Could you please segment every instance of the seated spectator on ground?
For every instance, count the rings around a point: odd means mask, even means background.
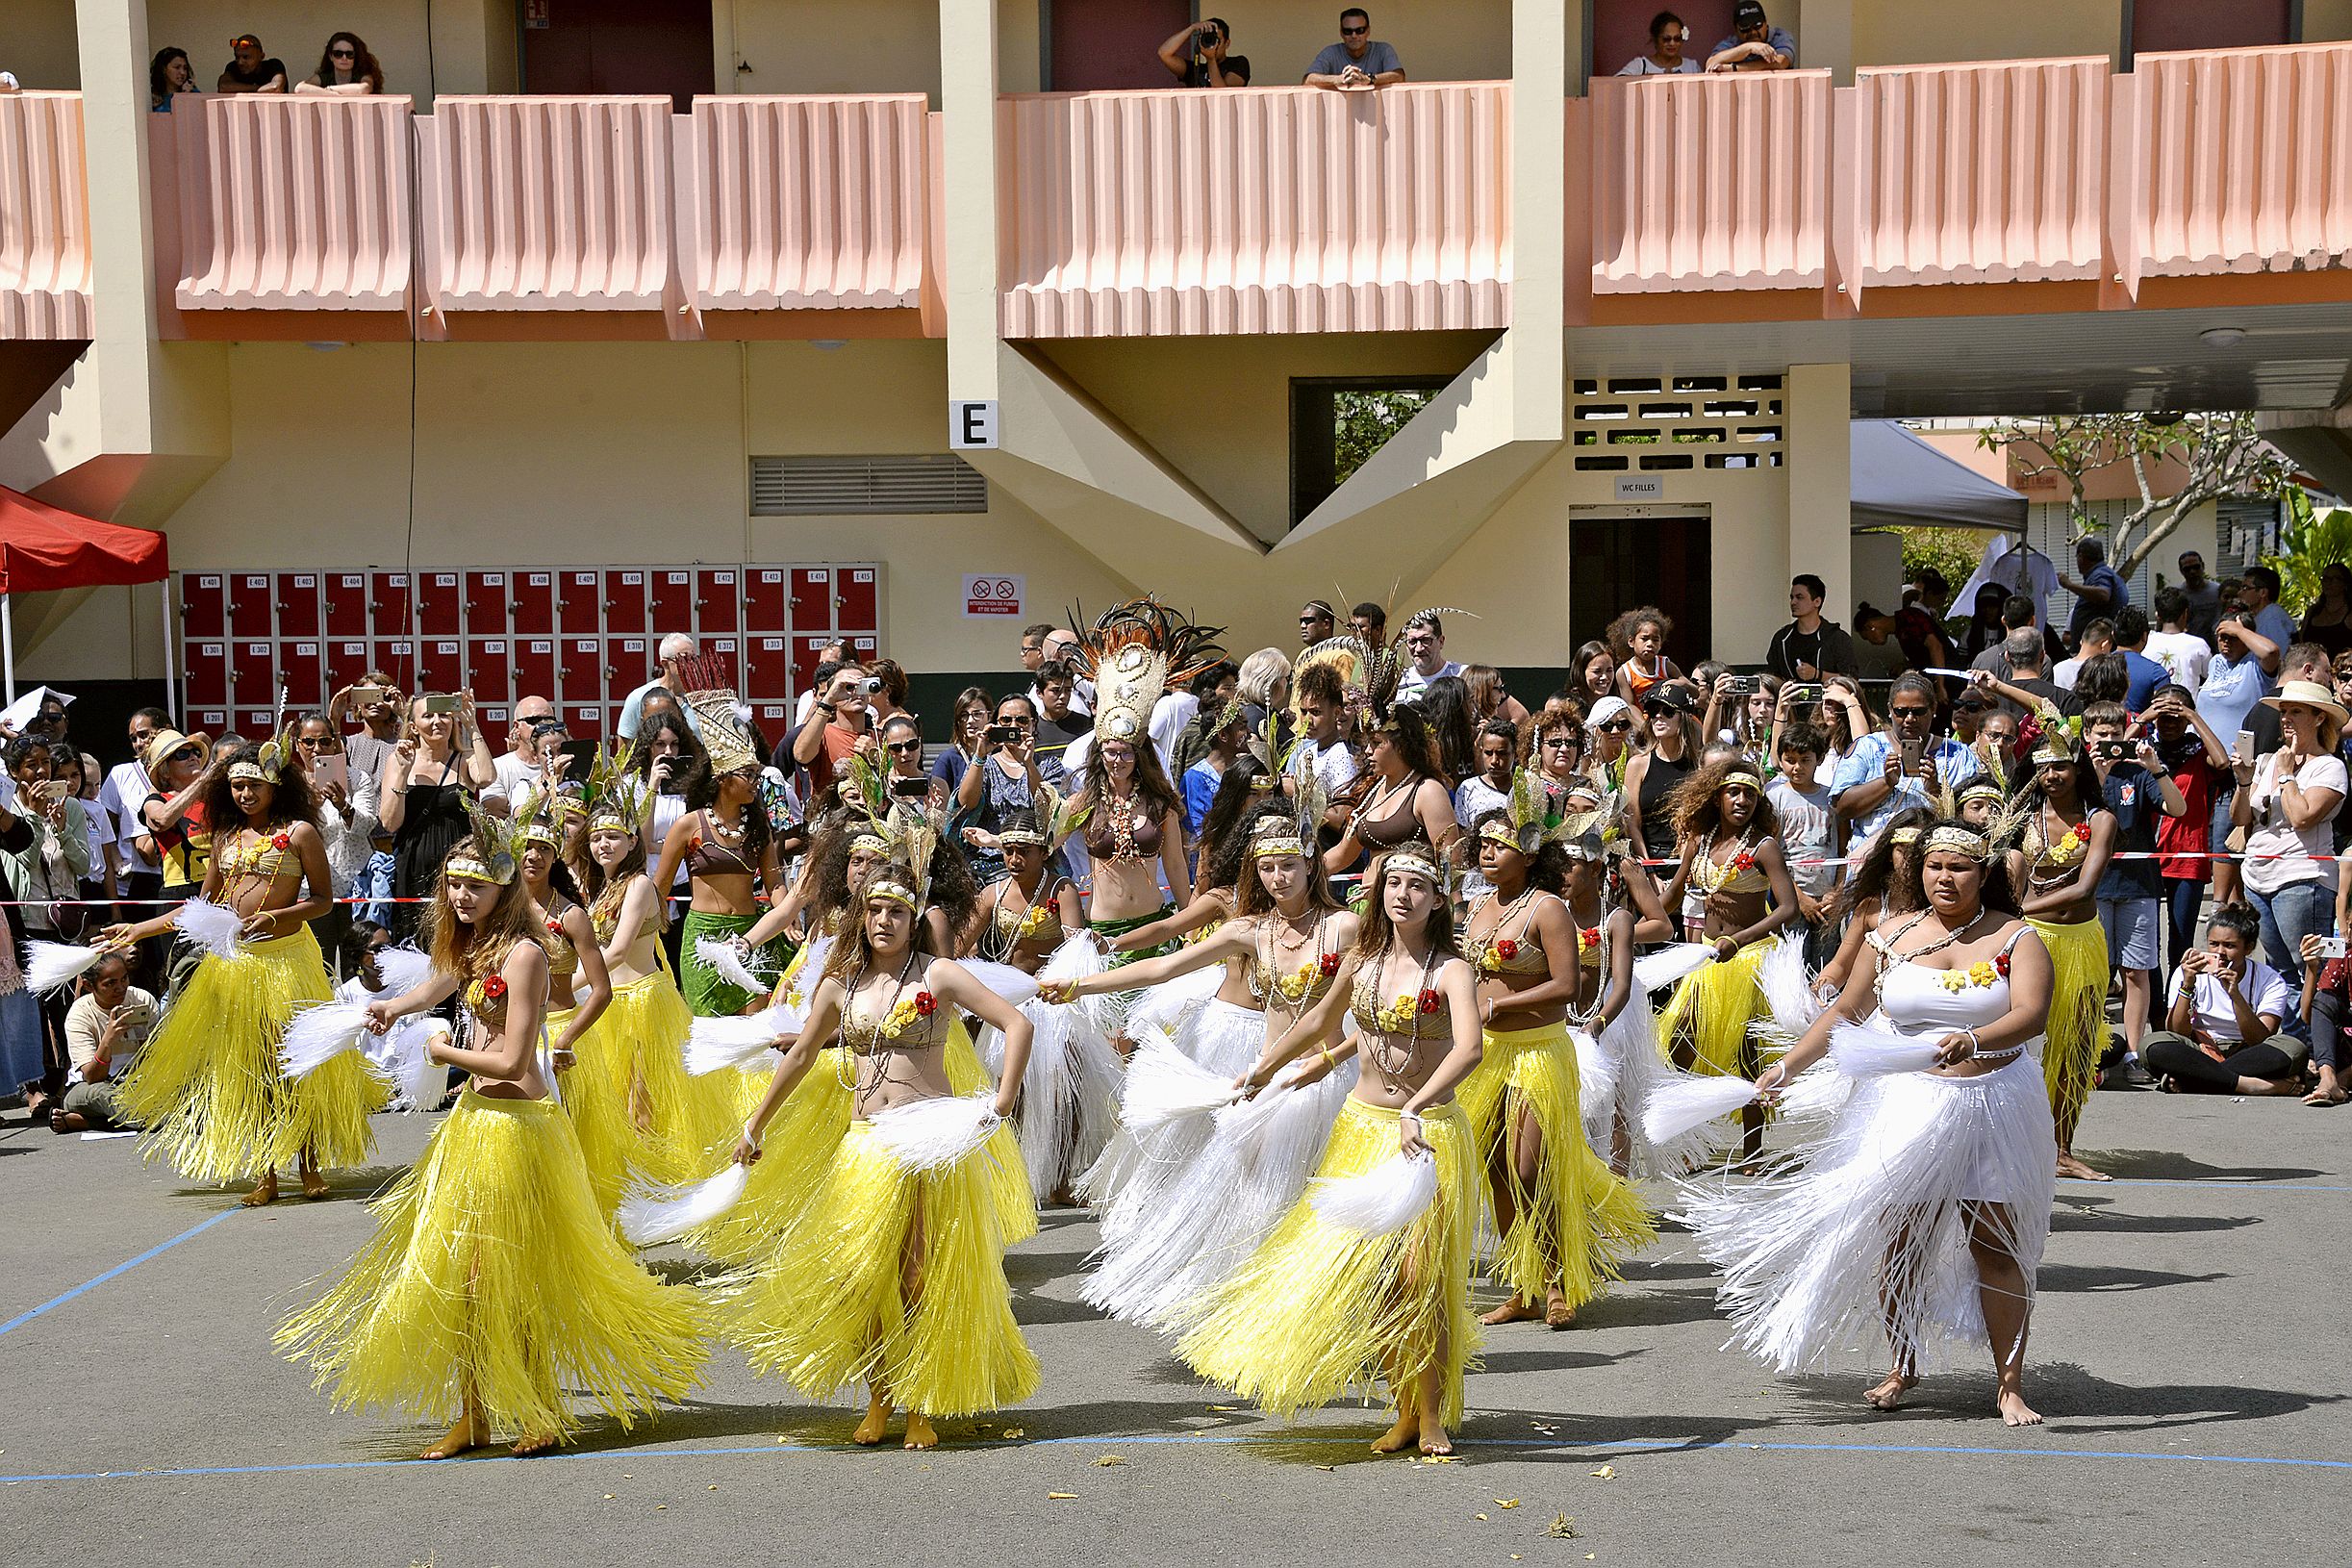
[[[2076,542],[2075,556],[2079,578],[2059,573],[2058,583],[2077,596],[2066,629],[2068,643],[2079,645],[2085,627],[2094,619],[2111,618],[2128,602],[2128,591],[2121,577],[2106,563],[2106,546],[2099,538],[2087,535]]]
[[[176,96],[201,94],[194,81],[192,65],[186,51],[175,46],[160,49],[152,59],[150,68],[150,110],[155,113],[171,112]]]
[[[1732,10],[1733,35],[1719,41],[1708,57],[1706,69],[1711,72],[1791,69],[1796,65],[1797,43],[1787,32],[1771,24],[1759,0],[1739,0]]]
[[[2276,969],[2255,957],[2261,923],[2256,912],[2241,903],[2216,908],[2210,922],[2205,948],[2188,953],[2171,977],[2164,1029],[2146,1038],[2142,1054],[2148,1069],[2168,1092],[2258,1096],[2300,1094],[2302,1043],[2279,1031],[2282,1021],[2294,1009],[2293,990]]]
[[[2213,650],[2209,641],[2188,629],[2191,607],[2185,592],[2177,587],[2167,587],[2155,594],[2153,603],[2160,628],[2148,634],[2145,654],[2166,669],[2169,678],[2194,692],[2201,687]]]
[[[2352,1098],[2352,961],[2344,957],[2343,936],[2352,929],[2352,858],[2339,861],[2333,931],[2308,934],[2300,942],[2305,983],[2300,1016],[2307,1028],[2318,1081],[2304,1102],[2315,1106],[2338,1106]]]
[[[1249,57],[1228,53],[1231,36],[1228,25],[1223,18],[1209,17],[1181,29],[1159,47],[1158,59],[1187,88],[1230,89],[1248,87],[1252,78]]]
[[[64,1028],[70,1067],[62,1105],[51,1114],[51,1127],[60,1133],[122,1129],[131,1125],[119,1117],[115,1101],[117,1085],[139,1050],[146,1044],[159,1013],[155,996],[132,985],[125,957],[109,953],[85,974],[81,994],[66,1014]]]
[[[1682,18],[1670,11],[1661,11],[1650,21],[1648,33],[1651,48],[1649,54],[1635,57],[1616,71],[1619,77],[1641,77],[1681,74],[1700,74],[1699,63],[1684,53],[1687,37],[1686,27]]]
[[[1369,14],[1364,9],[1352,7],[1340,13],[1340,42],[1326,46],[1314,60],[1303,79],[1304,85],[1336,89],[1365,89],[1404,82],[1406,74],[1393,47],[1384,41],[1371,40]]]
[[[251,35],[241,35],[232,41],[233,59],[222,70],[216,82],[216,91],[223,94],[282,93],[289,91],[290,83],[286,68],[281,61],[266,55],[259,38]]]
[[[1843,629],[1825,620],[1826,583],[1815,573],[1800,573],[1791,579],[1788,601],[1793,620],[1775,634],[1768,645],[1766,662],[1769,670],[1784,679],[1817,684],[1826,673],[1856,673],[1858,664],[1853,638]]]
[[[384,90],[384,75],[378,61],[357,36],[349,32],[337,32],[327,40],[317,70],[295,89],[350,96],[378,94]]]

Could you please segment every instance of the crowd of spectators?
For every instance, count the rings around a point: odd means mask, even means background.
[[[307,76],[293,76],[281,59],[269,55],[257,36],[243,33],[231,40],[230,57],[218,73],[213,92],[225,95],[322,93],[348,96],[376,94],[385,91],[385,76],[380,63],[361,38],[347,30],[333,33],[322,47],[316,67]],[[171,113],[182,97],[200,97],[203,93],[187,49],[168,45],[152,56],[149,74],[150,107],[154,113]]]

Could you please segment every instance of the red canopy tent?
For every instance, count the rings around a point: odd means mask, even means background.
[[[163,581],[169,573],[166,539],[152,531],[87,518],[0,486],[0,661],[4,661],[7,700],[15,700],[11,594],[18,593],[132,585]],[[166,605],[165,655],[168,686],[172,656]]]

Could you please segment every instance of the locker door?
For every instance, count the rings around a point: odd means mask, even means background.
[[[606,706],[600,702],[566,703],[561,711],[571,739],[594,741],[603,739],[605,731]]]
[[[514,645],[515,665],[513,688],[517,700],[529,696],[544,697],[552,701],[558,696],[556,641],[553,637],[517,638]]]
[[[472,637],[500,637],[508,630],[510,623],[510,573],[503,571],[477,571],[464,574],[466,631]]]
[[[512,643],[506,638],[469,638],[466,644],[466,684],[475,694],[476,701],[486,708],[493,704],[506,704],[512,700]]]
[[[324,631],[327,636],[338,639],[364,638],[368,634],[368,577],[365,572],[336,572],[322,577],[325,594],[324,613]]]
[[[191,734],[202,734],[209,738],[220,736],[229,729],[229,712],[225,709],[216,707],[191,711],[189,716]]]
[[[369,668],[385,672],[391,679],[393,687],[406,697],[413,697],[417,692],[416,681],[416,645],[412,640],[402,639],[374,639],[370,645]]]
[[[602,639],[597,637],[568,637],[560,640],[558,671],[561,695],[567,703],[584,701],[601,702],[604,689],[604,651]]]
[[[788,570],[778,568],[754,568],[746,572],[743,628],[746,632],[783,632],[789,630],[787,617]]]
[[[609,638],[606,644],[606,698],[616,703],[651,677],[651,642],[644,636]]]
[[[378,638],[407,639],[411,633],[409,611],[412,589],[411,576],[405,572],[375,571],[369,574],[370,630]]]
[[[222,707],[228,702],[229,660],[226,642],[215,640],[186,643],[187,701],[190,707]]]
[[[853,632],[878,632],[878,569],[871,565],[837,569],[834,626],[838,630]]]
[[[824,568],[794,568],[789,571],[790,629],[797,635],[829,631],[833,625],[833,586],[831,569]]]
[[[463,684],[463,645],[457,638],[425,638],[418,645],[418,667],[417,695],[455,693]]]
[[[781,701],[792,696],[794,689],[791,639],[780,635],[757,635],[746,638],[747,654],[745,670],[746,695],[753,701]]]
[[[277,713],[274,706],[236,710],[234,717],[235,728],[244,741],[257,744],[272,737],[277,729]]]
[[[316,638],[284,641],[278,646],[279,681],[291,711],[324,707],[327,694],[321,690],[322,645]]]
[[[651,632],[657,637],[672,633],[693,633],[695,628],[695,573],[689,569],[658,569],[648,572],[647,594]]]
[[[702,637],[699,645],[703,656],[718,667],[725,680],[740,694],[743,690],[745,675],[742,654],[743,645],[739,639],[731,635]]]
[[[273,648],[269,642],[248,640],[235,642],[231,646],[230,689],[232,702],[241,708],[275,708],[277,695]]]
[[[704,634],[733,635],[742,630],[742,610],[741,572],[734,569],[702,569],[695,573],[696,630]]]
[[[608,569],[603,572],[602,591],[606,632],[611,635],[621,636],[642,633],[646,625],[647,572],[641,569]]]
[[[193,573],[180,576],[182,629],[184,639],[222,638],[227,632],[227,577],[220,573]]]
[[[793,686],[796,693],[811,685],[822,652],[832,641],[831,633],[822,632],[815,634],[796,635],[791,640],[793,650]]]
[[[566,634],[593,634],[601,630],[603,596],[602,572],[591,569],[572,569],[558,573],[558,629]]]
[[[862,664],[871,664],[878,655],[878,638],[873,635],[852,635],[845,637],[846,650],[850,658]]]
[[[274,577],[278,636],[296,638],[317,638],[321,633],[322,625],[320,608],[319,574],[309,572],[280,572]]]
[[[773,701],[757,701],[753,703],[754,720],[772,748],[781,746],[791,728],[795,704],[788,700]]]
[[[364,640],[336,640],[325,645],[325,667],[321,680],[327,696],[356,683],[369,668],[369,645]]]
[[[419,573],[417,588],[417,630],[426,638],[454,637],[461,632],[464,595],[461,574],[454,572]],[[495,629],[502,632],[504,628],[502,621]]]
[[[267,637],[272,633],[275,605],[275,585],[269,573],[236,573],[229,579],[229,624],[232,635],[240,638]]]
[[[556,572],[548,571],[519,571],[512,574],[512,630],[518,636],[551,636],[556,630],[554,604]]]

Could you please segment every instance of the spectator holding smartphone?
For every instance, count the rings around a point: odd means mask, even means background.
[[[2188,686],[2170,682],[2158,688],[2140,723],[2152,736],[2161,768],[2169,774],[2187,808],[2183,815],[2165,815],[2157,824],[2158,868],[2168,916],[2167,965],[2176,970],[2194,943],[2199,912],[2210,874],[2213,801],[2229,772],[2228,748],[2197,713]]]
[[[1209,17],[1179,30],[1158,48],[1158,59],[1185,88],[1234,89],[1250,86],[1251,66],[1247,56],[1228,53],[1231,37],[1229,26],[1223,18]]]
[[[2127,1081],[2144,1085],[2154,1079],[2138,1059],[2152,1003],[2154,974],[2161,962],[2160,935],[2162,881],[2157,864],[2152,857],[2157,849],[2159,820],[2177,820],[2187,812],[2187,802],[2148,739],[2130,739],[2131,716],[2122,705],[2110,701],[2091,704],[2083,714],[2092,767],[2103,799],[2118,825],[2113,853],[2096,884],[2094,897],[2112,963],[2122,974],[2124,1074]]]
[[[957,786],[957,804],[966,817],[963,830],[974,877],[984,887],[1009,873],[999,850],[973,843],[974,833],[995,835],[1015,811],[1034,810],[1039,793],[1047,782],[1036,753],[1037,712],[1030,698],[1024,693],[1011,693],[998,699],[991,723],[981,731],[978,759],[964,772]]]
[[[862,754],[878,769],[882,764],[868,704],[870,678],[862,666],[847,662],[834,665],[820,665],[815,673],[815,688],[819,694],[808,721],[796,732],[791,748],[792,762],[808,771],[811,780],[807,793],[812,817],[831,803],[851,754]]]
[[[2335,749],[2350,716],[2326,685],[2291,679],[2263,703],[2279,711],[2284,738],[2279,748],[2256,759],[2234,748],[2231,758],[2238,788],[2233,802],[2233,822],[2247,829],[2242,875],[2247,896],[2260,917],[2263,947],[2273,967],[2290,972],[2302,962],[2303,937],[2326,932],[2339,883],[2331,825],[2346,796],[2347,768]]]
[[[421,695],[411,700],[409,724],[392,752],[379,791],[379,822],[393,842],[392,896],[409,901],[394,905],[388,925],[404,936],[415,931],[422,905],[433,897],[446,854],[472,830],[466,801],[496,781],[496,764],[478,726],[471,691]]]
[[[2254,911],[2241,903],[2218,907],[2210,922],[2206,948],[2187,954],[2170,980],[2165,1029],[2146,1041],[2147,1063],[2169,1092],[2274,1097],[2301,1092],[2300,1043],[2279,1029],[2293,1005],[2293,990],[2277,970],[2256,958],[2262,922]]]
[[[159,1013],[154,995],[132,984],[125,956],[110,952],[98,960],[82,979],[82,992],[64,1017],[64,1033],[70,1067],[61,1106],[51,1113],[50,1125],[58,1133],[131,1129],[116,1107],[116,1087],[138,1051],[146,1044]]]
[[[1339,21],[1340,42],[1324,47],[1303,76],[1304,85],[1332,89],[1369,89],[1404,82],[1406,74],[1396,52],[1389,43],[1371,39],[1369,13],[1361,8],[1352,7],[1342,12]]]

